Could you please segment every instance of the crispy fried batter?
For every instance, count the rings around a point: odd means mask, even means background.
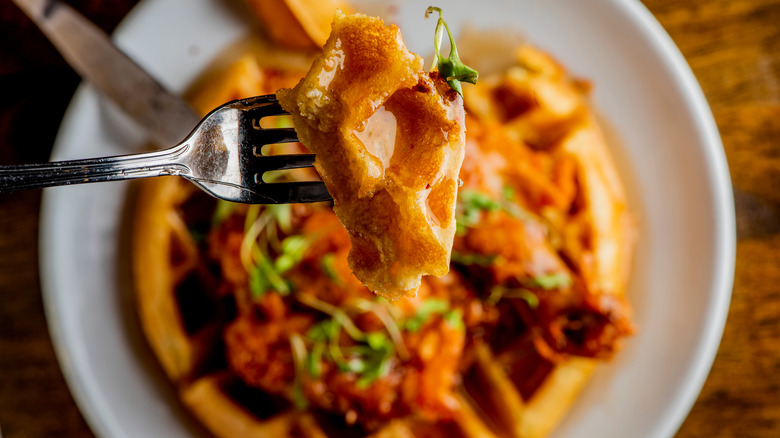
[[[464,156],[465,125],[462,98],[435,74],[424,73],[421,58],[406,50],[397,27],[385,25],[380,19],[359,15],[337,15],[330,38],[307,76],[293,90],[279,90],[278,95],[283,107],[292,114],[300,139],[317,157],[315,165],[335,200],[334,210],[349,232],[352,244],[349,260],[354,274],[374,292],[391,299],[416,293],[423,275],[441,276],[448,272],[450,251],[455,230],[454,212],[458,172]]]

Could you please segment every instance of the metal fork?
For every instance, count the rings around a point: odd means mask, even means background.
[[[186,178],[217,198],[235,202],[257,204],[328,202],[332,199],[321,181],[265,183],[262,175],[269,171],[311,167],[314,161],[314,154],[274,155],[262,155],[263,145],[299,141],[294,128],[281,128],[265,129],[260,126],[260,119],[285,114],[273,94],[229,102],[215,109],[203,119],[184,141],[169,149],[148,153],[91,159],[5,166],[0,166],[0,193],[64,185],[175,175]]]
[[[184,100],[168,91],[153,77],[115,46],[104,32],[65,3],[55,0],[13,0],[41,29],[72,67],[104,96],[137,123],[150,140],[158,145],[179,144],[169,149],[150,153],[115,157],[13,166],[0,166],[0,193],[18,190],[92,182],[109,181],[167,175],[178,175],[188,179],[218,198],[245,203],[284,203],[325,201],[331,199],[322,182],[265,183],[262,178],[263,172],[312,166],[314,155],[261,156],[262,145],[298,141],[294,129],[262,129],[258,123],[263,117],[285,114],[273,96],[264,96],[231,102],[216,109],[198,123],[199,118]],[[180,142],[189,130],[197,124],[196,128]]]

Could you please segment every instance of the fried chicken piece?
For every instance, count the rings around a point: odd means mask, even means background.
[[[454,214],[459,172],[464,156],[465,127],[462,97],[434,72],[428,73],[422,69],[423,59],[405,49],[397,26],[385,26],[382,20],[359,14],[348,16],[339,13],[334,21],[331,35],[306,77],[294,89],[280,90],[277,95],[284,109],[291,113],[300,139],[317,156],[315,166],[335,200],[334,210],[349,233],[352,245],[349,260],[351,270],[369,289],[391,300],[416,294],[423,275],[442,276],[448,272],[455,227]]]

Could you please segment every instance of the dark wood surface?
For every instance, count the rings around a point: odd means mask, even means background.
[[[703,87],[722,135],[735,189],[739,239],[733,299],[722,343],[709,378],[677,437],[780,437],[780,214],[780,0],[644,0],[681,49]],[[0,426],[4,437],[93,437],[73,401],[57,364],[44,317],[39,283],[37,245],[40,191],[0,195]],[[0,0],[0,165],[47,160],[62,114],[79,80],[40,33],[9,0]],[[102,27],[110,32],[137,0],[75,0],[69,2]],[[41,102],[48,102],[45,114],[40,112]]]

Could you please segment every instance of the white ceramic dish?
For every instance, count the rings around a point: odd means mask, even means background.
[[[516,29],[556,57],[573,72],[596,83],[594,102],[621,141],[612,148],[628,190],[632,207],[639,214],[641,238],[629,293],[640,331],[612,363],[601,368],[553,436],[558,437],[672,436],[688,413],[708,373],[720,339],[730,298],[735,250],[733,200],[724,153],[709,108],[688,66],[665,32],[637,0],[578,0],[534,1],[482,0],[478,8],[468,1],[447,1],[444,14],[456,34],[467,22],[478,28]],[[142,340],[134,312],[127,261],[125,199],[128,185],[112,183],[49,189],[44,196],[41,232],[42,285],[50,329],[64,373],[80,408],[96,434],[102,437],[194,436],[203,433],[183,411]],[[249,31],[246,23],[221,0],[143,0],[116,31],[117,43],[173,90],[181,92],[219,51]],[[86,86],[78,90],[63,122],[52,159],[63,159],[127,153],[143,144],[132,125]],[[424,3],[398,0],[393,12],[411,49],[427,55],[430,51],[434,22],[423,20]],[[389,13],[387,2],[355,2],[373,13]]]

